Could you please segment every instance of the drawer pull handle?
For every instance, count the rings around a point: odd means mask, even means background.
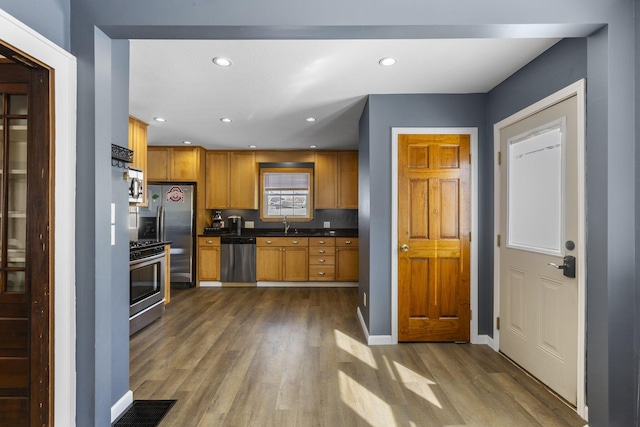
[[[207,240],[206,242],[207,244],[211,244],[214,242],[211,240]]]
[[[271,240],[267,240],[266,243],[268,244],[272,244],[272,241]]]
[[[291,242],[294,244],[298,244],[298,242],[299,241],[295,240]]]
[[[318,244],[325,244],[326,242],[322,240],[318,242],[320,243]]]
[[[322,276],[325,275],[325,272],[318,272],[318,275]]]
[[[325,259],[319,259],[320,264],[321,263],[324,263],[325,261]]]
[[[324,250],[319,250],[319,253],[323,254],[327,251]]]
[[[349,245],[350,243],[351,245],[352,241],[348,240],[344,242],[346,243],[345,244]]]

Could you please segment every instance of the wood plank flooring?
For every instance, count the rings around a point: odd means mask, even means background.
[[[160,426],[261,426],[510,426],[583,426],[587,424],[574,411],[488,346],[464,344],[402,344],[394,346],[367,346],[356,315],[357,288],[201,288],[173,292],[164,317],[132,337],[130,347],[130,387],[136,399],[178,399]]]

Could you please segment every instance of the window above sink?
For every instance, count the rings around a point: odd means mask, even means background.
[[[260,217],[262,221],[282,221],[286,217],[288,221],[310,222],[313,218],[313,167],[260,167]]]

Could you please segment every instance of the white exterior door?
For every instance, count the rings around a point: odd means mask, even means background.
[[[582,169],[578,163],[578,109],[577,96],[573,95],[501,129],[500,140],[499,192],[500,196],[499,257],[499,350],[573,405],[577,405],[579,312],[579,268],[571,271],[571,256],[575,259],[575,265],[580,266],[579,248],[583,245],[579,221],[581,205],[580,186]]]

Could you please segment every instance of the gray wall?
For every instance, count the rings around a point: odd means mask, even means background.
[[[587,76],[587,38],[563,40],[532,61],[516,73],[489,92],[487,98],[487,143],[486,150],[481,150],[479,157],[481,183],[480,181],[479,210],[485,216],[480,221],[481,234],[479,244],[479,334],[485,333],[493,336],[493,236],[494,187],[493,176],[493,125],[507,117],[557,91]]]
[[[165,0],[158,9],[156,0],[116,0],[105,2],[90,0],[72,0],[70,7],[52,0],[0,0],[0,6],[78,57],[77,202],[76,278],[77,282],[78,425],[109,426],[109,408],[119,380],[101,371],[117,353],[122,360],[129,347],[118,348],[101,330],[101,325],[112,325],[118,310],[104,301],[119,300],[122,289],[107,290],[116,279],[103,267],[112,254],[107,229],[110,198],[99,198],[96,190],[112,184],[112,168],[105,163],[112,135],[120,135],[127,123],[97,121],[97,111],[111,111],[113,98],[126,97],[127,88],[112,82],[109,70],[125,66],[115,54],[107,71],[100,68],[103,55],[111,56],[110,38],[332,38],[499,37],[588,37],[588,162],[589,279],[588,358],[590,425],[636,425],[637,384],[634,378],[638,342],[637,317],[633,301],[637,301],[636,249],[638,245],[636,227],[640,213],[635,193],[637,154],[635,148],[637,95],[633,88],[638,79],[634,66],[637,62],[634,0],[581,0],[522,2],[505,2],[501,0],[443,2],[434,0],[389,2],[384,0],[327,1],[304,5],[294,0],[221,2],[217,0]],[[390,239],[377,229],[378,220],[368,218],[370,245]],[[380,163],[373,144],[369,153],[369,165]],[[388,325],[371,323],[371,327],[383,331]],[[111,88],[111,97],[99,87],[104,84]],[[379,206],[378,199],[371,199],[370,207]],[[382,113],[371,106],[370,116]],[[65,23],[71,17],[70,34]],[[604,24],[605,30],[591,34]],[[388,305],[388,301],[378,301],[376,305]],[[95,25],[105,33],[94,31]]]
[[[70,0],[51,0],[47,1],[25,0],[0,0],[0,8],[26,25],[40,33],[54,43],[68,51],[70,47]]]
[[[370,115],[369,100],[367,100],[359,122],[359,188],[359,277],[359,307],[364,321],[370,331],[370,293],[371,249],[370,230],[371,226],[371,188],[370,177],[371,173],[370,156],[370,123],[369,119]],[[364,304],[365,294],[368,300],[366,305]]]
[[[371,335],[391,335],[391,229],[397,225],[391,223],[392,190],[391,185],[391,127],[477,127],[479,135],[479,151],[491,150],[492,143],[486,141],[485,118],[486,94],[452,95],[437,95],[370,95],[367,109],[360,125],[361,130],[368,121],[368,133],[361,132],[359,150],[363,152],[360,160],[367,161],[367,169],[376,173],[360,174],[362,188],[360,191],[362,212],[360,222],[366,214],[370,223],[368,228],[360,227],[360,248],[368,254],[370,261],[368,274],[360,277],[362,287],[369,292],[369,310],[363,306],[363,298],[359,302],[361,311],[370,315],[364,319]],[[479,223],[491,222],[490,212],[481,212]],[[486,238],[481,226],[479,239]],[[486,289],[480,289],[481,293],[486,293]],[[492,266],[480,266],[484,269]]]

